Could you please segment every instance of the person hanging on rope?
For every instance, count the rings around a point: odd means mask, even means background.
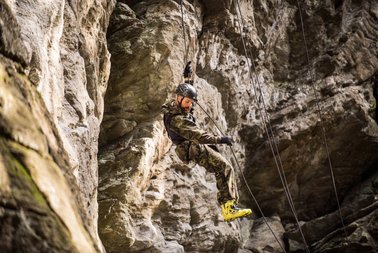
[[[217,198],[222,210],[222,215],[225,221],[231,221],[238,218],[244,217],[252,213],[251,209],[241,209],[236,206],[238,199],[238,195],[234,172],[234,170],[228,161],[210,145],[219,144],[225,144],[232,145],[233,139],[229,136],[215,136],[208,133],[197,126],[193,114],[193,106],[197,99],[197,93],[195,88],[191,84],[183,83],[178,85],[176,92],[176,98],[162,106],[162,111],[164,115],[164,124],[169,137],[176,146],[175,150],[180,160],[186,163],[193,161],[202,166],[208,171],[215,174],[218,191]]]

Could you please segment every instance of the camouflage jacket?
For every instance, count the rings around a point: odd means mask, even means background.
[[[164,114],[164,123],[169,136],[176,145],[176,152],[181,160],[186,161],[186,162],[194,158],[192,157],[198,154],[195,153],[201,152],[201,147],[197,144],[219,144],[221,140],[221,137],[212,135],[197,126],[195,119],[192,113],[187,113],[182,111],[176,104],[174,100],[167,103],[162,106],[162,111]]]

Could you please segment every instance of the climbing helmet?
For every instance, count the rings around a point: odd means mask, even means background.
[[[185,97],[187,97],[197,102],[197,92],[195,88],[190,84],[186,83],[182,83],[178,85],[176,89],[176,94]]]

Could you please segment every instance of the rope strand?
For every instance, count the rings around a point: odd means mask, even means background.
[[[237,165],[239,172],[242,176],[244,182],[257,207],[262,216],[264,221],[268,227],[268,228],[273,235],[275,239],[279,245],[282,250],[286,253],[286,251],[280,242],[278,238],[269,224],[262,210],[249,185],[245,177],[237,158],[233,149],[232,146],[229,146],[233,155],[235,161]],[[226,136],[225,135],[221,129],[220,129],[215,121],[203,107],[197,102],[196,104],[197,104],[208,117],[213,123],[214,125],[218,130],[222,136]]]
[[[181,9],[181,17],[182,27],[184,42],[184,67],[187,62],[187,48],[186,37],[185,28],[184,15],[183,4],[183,0],[181,0],[181,5],[180,3]]]
[[[267,119],[267,124],[269,125],[270,131],[268,129],[264,121],[264,117],[262,117],[263,121],[264,128],[268,138],[269,143],[273,156],[284,190],[290,206],[292,212],[295,219],[303,241],[306,248],[306,252],[310,253],[307,243],[300,225],[297,216],[295,208],[290,192],[284,172],[282,165],[282,163],[277,145],[274,139],[275,139],[270,122]],[[253,54],[249,57],[247,51],[245,42],[243,36],[243,19],[240,7],[239,1],[237,0],[234,3],[236,12],[239,19],[239,12],[240,14],[239,30],[240,29],[242,43],[244,48],[245,56],[247,60],[248,69],[250,78],[253,84],[254,77],[251,72],[251,67],[248,60],[250,57],[254,70],[256,70],[254,62]],[[257,77],[255,82],[259,85],[261,99],[263,105],[266,118],[268,118],[268,115],[260,83]],[[257,103],[260,114],[262,115],[261,109],[258,103]],[[257,92],[254,84],[253,87],[257,97]],[[274,146],[276,149],[276,153],[271,142],[274,142]],[[276,156],[279,158],[279,164],[278,163]],[[272,138],[270,135],[271,132]],[[281,169],[279,165],[280,163]]]
[[[319,98],[315,88],[315,79],[314,75],[310,70],[310,59],[309,55],[307,42],[305,34],[304,24],[302,12],[300,5],[298,0],[297,0],[297,4],[301,22],[301,26],[302,34],[303,39],[306,53],[307,65],[309,74],[311,79],[313,92],[314,92],[317,109],[321,125],[323,142],[324,143],[331,175],[332,182],[338,208],[338,211],[341,222],[345,236],[347,236],[347,234],[341,211],[341,209],[339,200],[337,190],[333,168],[332,161],[331,161],[329,149],[326,135],[324,125],[323,114],[322,116],[321,108],[319,104]]]
[[[282,161],[279,152],[278,146],[270,121],[262,91],[260,81],[256,74],[252,76],[251,65],[248,59],[251,59],[253,71],[257,71],[252,53],[248,54],[245,42],[243,36],[243,27],[244,27],[242,14],[239,1],[235,0],[234,3],[238,19],[240,14],[239,30],[240,29],[242,43],[247,61],[249,75],[254,91],[256,98],[259,94],[263,106],[263,111],[259,103],[256,103],[261,117],[265,132],[266,132],[270,148],[272,152],[274,160],[276,166],[287,198],[292,212],[296,221],[301,236],[306,248],[306,252],[310,252],[298,219],[297,214],[284,171]],[[241,168],[233,148],[230,146],[231,151],[244,182],[247,188],[269,229],[272,233],[277,242],[283,251],[286,252],[283,246],[282,246],[263,213],[261,208],[250,187]],[[340,203],[338,197],[332,163],[331,160],[325,132],[324,125],[321,125],[323,140],[327,154],[331,175],[334,190],[338,207],[340,219],[343,226],[344,232],[346,235],[345,227],[341,212]],[[305,36],[304,24],[301,9],[298,0],[297,3],[300,16],[303,40],[305,45],[308,69],[308,74],[309,72],[313,84],[315,83],[313,75],[310,69],[310,61],[307,43]],[[184,17],[183,0],[181,0],[181,18],[184,43],[184,66],[187,61],[187,45],[186,38]],[[312,86],[315,96],[317,109],[321,123],[323,123],[322,115],[319,103],[319,99],[314,86]],[[224,136],[224,134],[212,118],[201,105],[197,103],[197,104],[206,114],[211,120],[222,135]],[[275,28],[276,24],[275,22],[270,32]],[[258,84],[259,93],[258,92],[255,84]]]

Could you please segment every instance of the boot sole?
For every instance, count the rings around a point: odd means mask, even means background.
[[[252,214],[253,213],[250,213],[239,217],[231,218],[223,221],[230,222],[231,222],[237,219],[241,218],[246,217]]]

